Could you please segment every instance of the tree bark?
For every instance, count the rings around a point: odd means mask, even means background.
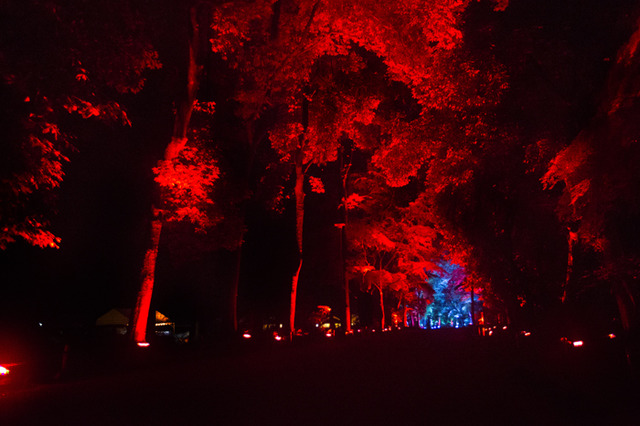
[[[142,343],[146,342],[146,337],[147,325],[154,284],[155,272],[155,268],[159,246],[160,237],[163,224],[160,211],[154,208],[153,211],[153,217],[151,223],[151,243],[145,254],[143,266],[141,274],[141,287],[138,294],[132,320],[132,337],[135,343]]]

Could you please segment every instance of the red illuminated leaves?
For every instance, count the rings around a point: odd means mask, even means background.
[[[325,188],[323,183],[322,180],[316,177],[311,176],[310,175],[309,180],[311,187],[312,192],[317,193],[323,193],[325,192]]]
[[[343,201],[344,205],[347,210],[352,210],[358,208],[362,203],[365,199],[366,198],[356,193],[353,193],[349,195]]]
[[[203,230],[212,224],[212,219],[207,211],[207,206],[213,204],[211,193],[215,181],[219,178],[220,172],[214,161],[211,157],[194,147],[185,147],[175,159],[168,161],[162,161],[153,170],[156,175],[155,179],[161,188],[168,208],[163,219],[170,221],[176,221],[187,220],[194,224],[198,229]]]
[[[48,224],[44,218],[32,216],[23,218],[21,222],[6,226],[0,230],[0,249],[6,249],[8,244],[15,242],[17,237],[21,238],[29,244],[42,248],[53,248],[58,249],[61,239],[57,237],[51,232],[47,230]]]

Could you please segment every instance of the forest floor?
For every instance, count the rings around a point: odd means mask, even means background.
[[[0,400],[0,425],[11,425],[352,425],[443,425],[466,424],[506,425],[553,425],[557,424],[640,425],[640,391],[618,352],[548,345],[534,339],[507,339],[471,337],[467,331],[433,331],[405,330],[359,336],[260,345],[238,344],[217,348],[147,348],[110,361],[104,358],[91,369],[78,370],[64,380],[3,391]]]

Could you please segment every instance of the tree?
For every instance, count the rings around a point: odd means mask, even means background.
[[[203,156],[196,143],[188,147],[191,117],[197,105],[197,95],[200,81],[201,67],[198,61],[202,51],[206,32],[201,30],[204,13],[197,4],[185,8],[189,24],[187,45],[188,49],[185,88],[182,98],[176,102],[176,109],[171,139],[165,148],[163,158],[154,170],[160,190],[152,210],[153,216],[151,222],[150,243],[145,254],[141,275],[141,285],[133,312],[131,338],[138,343],[146,342],[146,335],[148,316],[154,286],[156,262],[163,225],[167,221],[183,220],[187,218],[202,229],[211,219],[202,208],[211,203],[209,192],[214,181],[218,178],[219,172],[211,157]]]
[[[640,321],[635,301],[640,293],[635,278],[637,274],[639,254],[634,224],[639,217],[640,207],[637,197],[638,185],[640,181],[635,164],[639,153],[636,141],[640,130],[635,116],[638,110],[637,97],[639,57],[637,47],[640,36],[640,24],[636,24],[635,30],[618,52],[615,62],[610,71],[605,94],[598,111],[590,122],[567,147],[559,152],[550,163],[547,172],[541,179],[546,188],[552,188],[560,183],[564,184],[557,208],[560,219],[570,227],[570,233],[575,233],[575,239],[600,254],[601,268],[596,275],[608,283],[617,302],[621,323],[628,336],[627,347],[629,360],[635,364],[640,340],[638,332]]]

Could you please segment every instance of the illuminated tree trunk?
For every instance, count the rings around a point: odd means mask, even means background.
[[[344,223],[340,227],[340,253],[342,278],[344,283],[345,297],[345,322],[346,326],[345,330],[349,335],[352,331],[351,324],[350,294],[349,281],[346,271],[346,252],[348,219],[347,198],[347,188],[348,176],[351,165],[352,164],[344,165],[344,148],[341,147],[339,152],[340,162],[340,169],[342,172],[342,203]]]
[[[197,63],[197,57],[200,34],[198,27],[196,6],[190,8],[189,12],[191,28],[191,36],[189,40],[189,59],[187,73],[186,95],[184,100],[180,102],[175,115],[173,133],[170,141],[165,150],[163,161],[168,162],[176,158],[185,146],[187,142],[187,135],[191,117],[196,100],[196,94],[198,89],[200,69]],[[151,243],[145,255],[141,276],[141,284],[133,314],[131,337],[137,343],[146,342],[146,332],[150,306],[154,286],[156,262],[163,223],[162,210],[156,206],[163,204],[161,195],[159,195],[158,200],[152,208],[153,214],[151,229]]]
[[[409,309],[407,305],[405,304],[403,308],[403,326],[405,327],[409,327],[409,317],[408,313]]]
[[[290,329],[291,337],[295,332],[295,317],[297,294],[297,290],[301,268],[303,261],[303,253],[302,249],[303,239],[304,209],[304,174],[302,162],[302,153],[301,149],[297,156],[295,168],[296,177],[294,190],[296,202],[296,238],[298,250],[298,267],[292,278],[290,314]]]
[[[567,261],[566,276],[565,281],[563,287],[563,292],[561,300],[563,304],[566,301],[568,289],[573,269],[574,258],[573,257],[573,248],[576,241],[577,243],[577,233],[572,231],[569,227],[568,232],[568,252]]]
[[[381,311],[381,330],[382,332],[385,328],[385,317],[384,300],[382,287],[381,284],[378,288],[379,292],[380,305]]]
[[[138,294],[132,322],[133,326],[133,330],[132,335],[135,342],[141,343],[146,341],[146,336],[147,324],[154,283],[155,268],[159,245],[162,227],[162,222],[160,211],[154,208],[153,211],[153,217],[151,223],[151,246],[147,249],[144,260],[141,276],[141,287]]]
[[[302,117],[303,133],[299,139],[299,145],[295,155],[295,185],[294,189],[296,205],[296,238],[298,250],[298,267],[292,278],[290,309],[290,338],[293,338],[295,331],[295,318],[297,294],[300,273],[303,261],[303,235],[304,213],[304,200],[305,196],[304,189],[304,178],[305,174],[304,167],[304,148],[306,133],[308,126],[308,99],[303,95],[302,100]]]

